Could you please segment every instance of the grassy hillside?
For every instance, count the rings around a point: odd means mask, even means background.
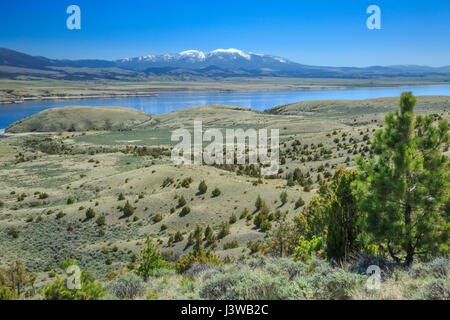
[[[440,286],[448,286],[448,273],[433,275],[425,270],[448,268],[448,260],[427,264],[420,264],[414,269],[386,274],[385,284],[388,291],[368,294],[363,284],[367,276],[350,272],[350,264],[341,270],[323,261],[310,262],[306,265],[286,258],[277,260],[258,260],[257,256],[262,255],[272,233],[257,226],[255,201],[259,195],[266,203],[273,229],[277,224],[276,217],[285,212],[290,225],[293,218],[304,214],[304,209],[317,193],[321,181],[327,180],[339,165],[352,169],[358,156],[368,157],[374,132],[382,126],[384,111],[394,109],[395,98],[358,101],[306,102],[277,107],[264,112],[232,106],[208,105],[151,116],[135,109],[112,107],[70,107],[47,110],[12,125],[7,131],[50,131],[39,135],[13,135],[0,141],[0,268],[19,258],[24,262],[27,271],[37,273],[36,288],[53,282],[56,274],[63,274],[59,263],[66,258],[76,259],[80,267],[90,272],[105,285],[114,285],[114,278],[134,271],[147,236],[151,237],[169,264],[188,254],[194,248],[189,239],[198,225],[211,228],[218,239],[210,243],[204,240],[204,245],[224,261],[221,267],[196,265],[186,275],[176,275],[173,270],[163,270],[148,280],[142,298],[226,298],[241,281],[251,288],[248,295],[232,297],[257,300],[267,288],[276,287],[271,298],[321,298],[325,299],[368,298],[442,298]],[[170,132],[178,127],[192,128],[193,120],[202,120],[204,127],[231,128],[276,128],[280,130],[280,172],[272,177],[262,177],[249,166],[174,166],[170,158]],[[419,97],[419,111],[435,114],[435,119],[450,119],[449,97]],[[300,169],[305,181],[290,181],[296,168]],[[127,202],[135,210],[130,216],[125,215],[123,209]],[[231,283],[228,293],[219,291],[222,281]],[[374,260],[354,261],[361,270]],[[198,185],[204,180],[208,191],[199,194]],[[228,224],[230,232],[219,236],[223,224]],[[335,287],[346,286],[347,292],[328,290]],[[281,204],[281,193],[286,191],[287,203]],[[86,217],[90,208],[95,212],[95,217]],[[132,130],[119,131],[124,123]],[[212,195],[215,188],[221,191],[219,195]],[[304,205],[296,205],[299,198],[303,199]]]
[[[55,108],[49,109],[42,111],[37,114],[15,122],[7,127],[4,131],[10,133],[33,132],[84,131],[97,130],[126,130],[150,120],[152,118],[146,113],[132,108],[116,107],[85,107],[71,106],[73,107]]]
[[[398,107],[398,98],[394,97],[380,98],[358,100],[322,100],[304,101],[281,105],[266,110],[267,113],[281,115],[312,115],[321,117],[359,115],[390,112]],[[450,96],[420,96],[415,107],[416,112],[423,113],[450,109]]]

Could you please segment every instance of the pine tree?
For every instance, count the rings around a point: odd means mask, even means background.
[[[179,231],[178,230],[174,237],[174,242],[178,242],[183,241],[184,238],[181,232]]]
[[[202,256],[204,255],[203,238],[203,229],[201,225],[197,225],[195,230],[193,234],[194,240],[193,252],[194,256]]]
[[[216,187],[212,192],[212,196],[215,197],[216,197],[220,196],[221,192],[219,188]]]
[[[256,211],[260,210],[263,203],[263,201],[260,195],[258,195],[257,200],[256,198],[255,205]]]
[[[291,224],[287,220],[287,212],[285,213],[281,213],[279,219],[278,217],[277,223],[275,227],[269,236],[271,240],[269,243],[269,248],[272,253],[282,258],[284,255],[291,254],[292,248],[289,248],[292,235],[292,228]]]
[[[162,256],[159,251],[157,246],[153,244],[153,243],[150,237],[147,237],[146,241],[145,246],[140,253],[140,257],[141,263],[137,269],[137,273],[144,278],[145,282],[151,274],[155,271],[161,268],[167,267],[167,264],[165,260],[163,260]]]
[[[185,200],[184,196],[180,196],[178,200],[178,207],[180,207],[180,208],[184,206],[186,204],[186,200]]]
[[[449,142],[448,121],[441,120],[435,127],[433,116],[414,116],[413,109],[417,100],[409,91],[401,94],[399,105],[401,110],[396,110],[386,116],[384,129],[376,132],[373,144],[375,157],[366,162],[361,157],[357,161],[362,174],[355,188],[360,200],[360,207],[367,215],[364,220],[364,227],[373,242],[385,246],[393,259],[398,263],[403,263],[408,266],[412,264],[415,254],[429,255],[448,243],[448,213],[444,209],[449,197],[449,161],[442,153],[442,148]]]
[[[212,228],[208,225],[205,230],[204,234],[206,239],[208,239],[211,235],[212,233],[213,235],[213,231]]]
[[[282,204],[283,205],[287,203],[288,199],[288,195],[286,191],[282,191],[284,192],[281,192],[280,196],[280,200]]]
[[[198,187],[199,193],[199,194],[203,194],[206,193],[207,189],[207,186],[204,180],[202,181],[201,181]]]
[[[349,257],[351,253],[356,252],[359,246],[358,241],[358,236],[360,233],[360,229],[358,225],[358,220],[360,217],[360,213],[356,199],[352,193],[351,184],[357,177],[357,171],[353,170],[347,170],[341,167],[336,171],[330,184],[331,198],[327,205],[328,229],[326,240],[326,252],[328,258],[338,261],[342,261]]]
[[[230,229],[229,222],[222,222],[220,226],[220,230],[219,230],[217,238],[221,239],[230,234]]]
[[[96,214],[94,210],[95,209],[89,208],[88,208],[85,213],[86,217],[86,219],[89,219],[87,220],[94,218]]]
[[[129,216],[133,215],[134,211],[134,209],[132,205],[130,204],[128,200],[127,201],[124,207],[123,208],[123,213],[125,217],[129,217]]]
[[[34,287],[34,283],[37,277],[37,274],[28,274],[21,260],[16,260],[10,263],[9,268],[5,269],[0,269],[0,296],[6,295],[10,297],[15,299],[21,296],[25,288],[29,286]]]
[[[295,203],[295,209],[296,209],[303,206],[305,203],[305,202],[300,195],[298,199]]]

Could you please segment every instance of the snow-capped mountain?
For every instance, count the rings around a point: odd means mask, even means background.
[[[116,61],[102,60],[79,60],[53,59],[37,56],[32,56],[5,48],[0,48],[0,78],[4,77],[13,78],[24,75],[28,76],[51,77],[58,79],[80,80],[91,79],[169,79],[184,80],[207,79],[222,79],[228,77],[293,77],[316,78],[349,78],[370,79],[386,77],[418,78],[423,79],[430,77],[447,81],[450,76],[450,66],[434,67],[412,65],[372,66],[363,68],[347,67],[311,66],[293,62],[281,57],[264,54],[246,52],[236,49],[219,49],[208,52],[189,50],[174,54],[152,55],[121,59]]]
[[[175,68],[198,69],[214,66],[219,68],[228,69],[263,70],[272,71],[284,71],[291,70],[296,67],[302,66],[283,58],[269,55],[246,52],[236,49],[231,48],[229,49],[218,49],[208,52],[204,52],[196,50],[189,50],[174,54],[154,55],[143,56],[132,58],[127,58],[116,61],[119,67],[130,69],[138,71],[143,71],[150,68],[155,68],[170,67]]]

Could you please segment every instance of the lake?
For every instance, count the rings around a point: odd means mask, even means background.
[[[82,106],[122,106],[135,108],[152,114],[165,113],[184,108],[208,104],[222,104],[246,107],[250,107],[261,111],[278,105],[307,100],[344,99],[361,99],[399,96],[402,91],[412,91],[414,95],[443,95],[450,96],[450,83],[441,85],[429,85],[374,88],[356,88],[333,90],[310,90],[288,91],[242,92],[221,93],[217,92],[188,92],[162,93],[156,96],[144,97],[111,98],[47,101],[33,101],[20,104],[12,104],[0,105],[0,129],[3,129],[15,121],[49,108],[73,105]]]

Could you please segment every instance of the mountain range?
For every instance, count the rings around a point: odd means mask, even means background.
[[[20,76],[39,77],[74,80],[107,79],[137,80],[152,79],[165,79],[192,80],[208,78],[217,79],[232,77],[291,77],[314,78],[350,78],[354,79],[401,78],[422,79],[431,78],[445,80],[450,79],[450,66],[438,67],[411,65],[373,66],[360,68],[354,67],[313,66],[297,63],[281,57],[264,54],[246,52],[236,49],[219,49],[208,52],[189,50],[174,54],[152,55],[121,59],[113,61],[96,59],[84,60],[51,59],[39,56],[34,56],[4,48],[0,48],[0,78],[16,78]]]

